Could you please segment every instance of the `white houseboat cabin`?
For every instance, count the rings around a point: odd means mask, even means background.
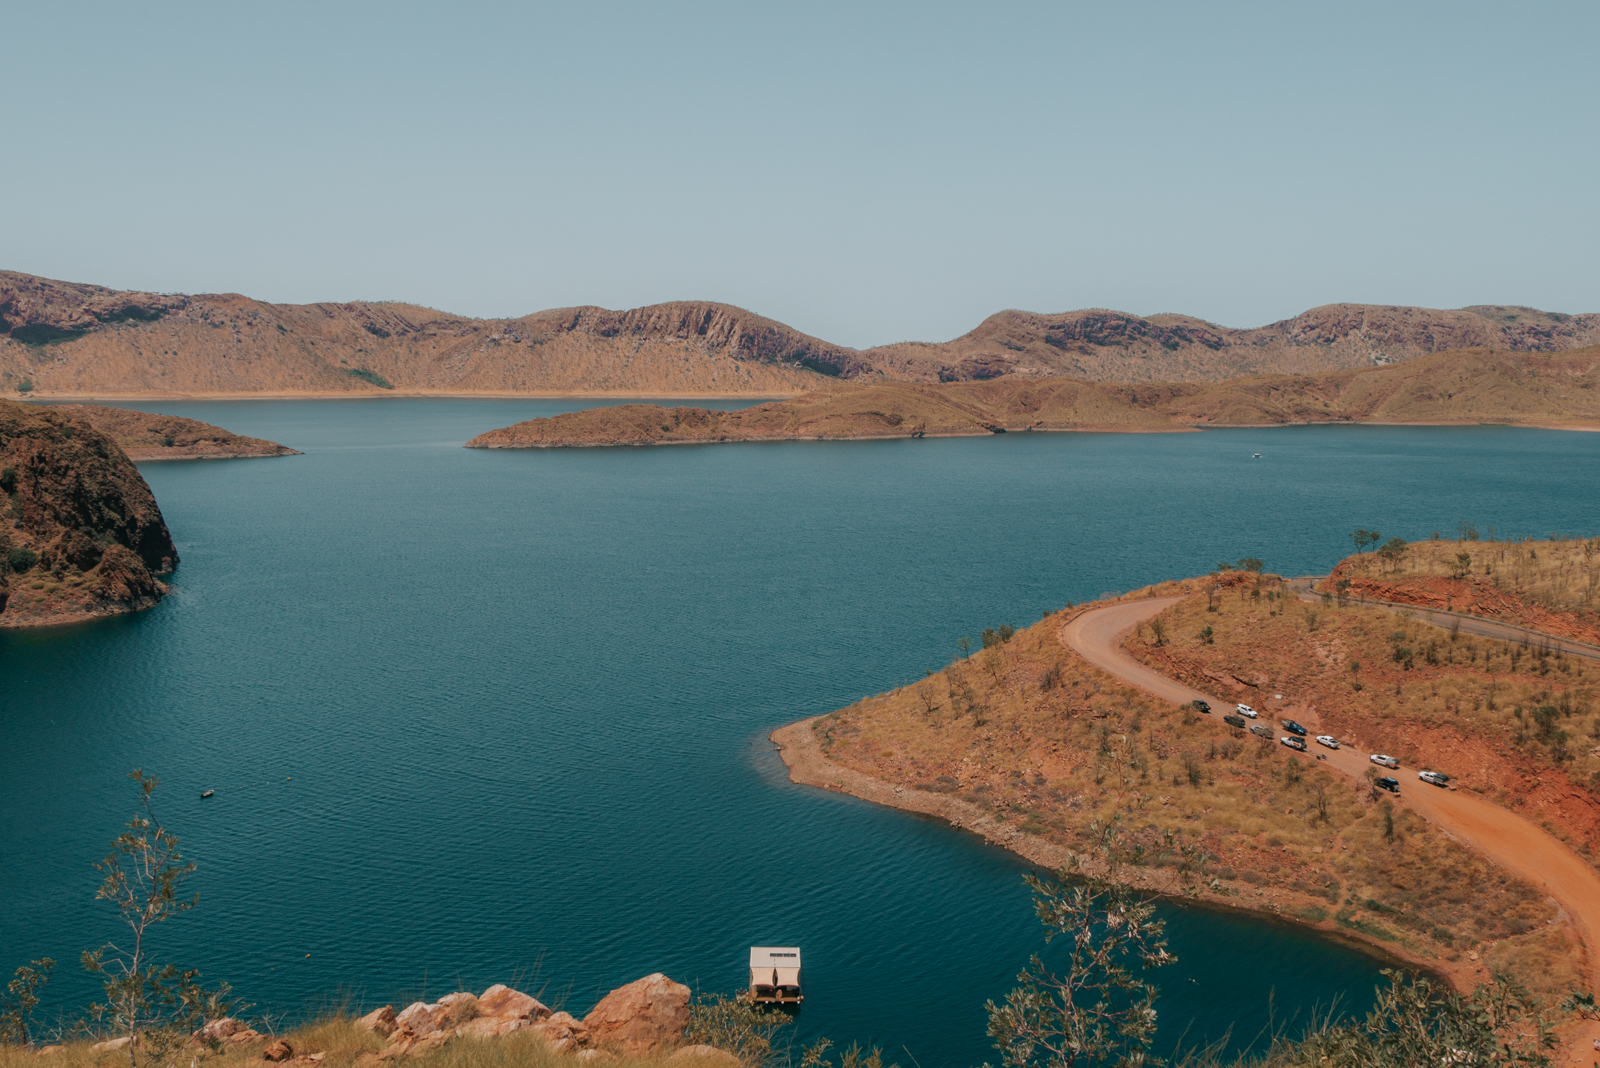
[[[758,1003],[800,1004],[803,1000],[800,982],[800,950],[796,947],[752,947],[750,954],[750,991],[753,1000]]]

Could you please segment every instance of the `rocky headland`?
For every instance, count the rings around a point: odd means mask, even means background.
[[[179,557],[153,494],[133,463],[114,440],[85,421],[51,408],[0,401],[0,627],[24,627],[73,622],[155,605],[167,589],[156,576],[174,569]]]
[[[96,405],[53,405],[55,409],[87,423],[110,438],[134,461],[162,460],[247,458],[301,455],[298,451],[272,441],[238,435],[217,426],[192,419]]]
[[[1382,366],[1452,349],[1564,352],[1600,343],[1600,315],[1550,313],[1522,307],[1485,305],[1453,310],[1354,304],[1326,305],[1266,326],[1238,330],[1182,315],[1139,316],[1100,308],[1048,314],[1009,310],[993,314],[968,333],[945,342],[905,342],[863,349],[832,343],[744,309],[709,301],[679,301],[626,310],[583,306],[502,319],[474,319],[396,301],[278,305],[237,294],[155,295],[0,271],[0,389],[53,397],[382,395],[389,393],[479,395],[790,396],[838,379],[927,383],[1068,377],[1087,381],[1206,383],[1249,374],[1301,374]]]
[[[1213,383],[1093,383],[1064,378],[1005,378],[987,382],[928,384],[896,382],[837,383],[786,401],[775,401],[735,411],[640,404],[602,407],[523,422],[476,436],[467,447],[502,448],[707,443],[711,442],[966,436],[1029,431],[1082,431],[1170,432],[1219,427],[1371,423],[1447,425],[1490,423],[1583,429],[1600,429],[1600,346],[1568,354],[1520,353],[1473,350],[1429,355],[1391,366],[1307,375],[1259,375]]]

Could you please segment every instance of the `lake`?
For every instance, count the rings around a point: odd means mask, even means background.
[[[302,448],[297,458],[143,464],[183,557],[169,599],[146,613],[67,628],[0,634],[0,743],[7,786],[0,843],[0,969],[48,954],[62,961],[44,1004],[52,1015],[76,1011],[96,993],[76,955],[117,934],[92,866],[134,807],[133,766],[159,775],[158,812],[198,864],[199,908],[159,931],[161,953],[231,983],[250,1003],[291,1018],[341,1002],[381,1005],[507,981],[581,1014],[611,987],[658,970],[707,992],[742,987],[750,944],[800,944],[805,954],[804,1034],[877,1043],[908,1068],[992,1061],[982,1003],[1001,998],[1040,939],[1016,858],[947,826],[789,783],[766,735],[774,727],[919,678],[987,625],[1034,623],[1043,610],[1256,555],[1282,574],[1323,572],[1348,551],[1355,526],[1416,540],[1467,519],[1505,534],[1595,533],[1600,436],[1507,428],[1322,427],[1173,434],[1014,434],[978,439],[509,451],[461,449],[475,433],[587,402],[392,398],[347,401],[138,404]],[[1337,998],[1364,1009],[1379,965],[1371,958],[1275,924],[1169,907],[1177,965],[1161,971],[1162,1043],[1257,1034],[1271,1006],[1279,1022]]]

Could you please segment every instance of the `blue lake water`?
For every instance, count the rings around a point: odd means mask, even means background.
[[[804,1032],[881,1044],[905,1065],[960,1066],[991,1059],[982,1002],[1002,996],[1039,939],[1017,859],[946,826],[789,783],[765,736],[773,727],[918,678],[986,625],[1033,623],[1044,609],[1257,555],[1283,574],[1323,571],[1348,551],[1354,526],[1417,539],[1466,519],[1508,533],[1593,533],[1599,526],[1600,436],[1516,429],[1304,428],[1177,435],[1009,435],[978,439],[496,452],[460,448],[475,433],[583,402],[398,399],[141,405],[287,443],[307,454],[274,460],[143,464],[183,556],[171,597],[150,612],[71,628],[0,634],[0,748],[6,785],[0,834],[0,969],[46,953],[62,961],[45,1007],[69,1013],[95,993],[75,956],[117,933],[91,866],[134,806],[126,771],[140,765],[163,778],[158,811],[199,864],[200,907],[160,931],[158,948],[278,1013],[309,1013],[344,995],[370,1005],[511,981],[581,1014],[607,989],[657,969],[706,991],[741,987],[750,944],[801,944],[805,953]],[[1161,972],[1163,1042],[1241,1035],[1334,998],[1365,1007],[1378,963],[1279,925],[1169,908],[1177,965]]]

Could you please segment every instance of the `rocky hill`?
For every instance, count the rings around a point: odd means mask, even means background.
[[[127,456],[109,437],[70,414],[44,407],[0,401],[0,627],[19,627],[68,622],[146,607],[157,602],[166,589],[154,575],[172,570],[179,558],[152,492]]]
[[[298,451],[275,442],[238,435],[219,427],[198,420],[95,405],[54,405],[54,410],[86,422],[115,441],[129,458],[136,461],[163,460],[243,458],[300,455]]]
[[[499,448],[689,443],[730,441],[955,436],[1024,431],[1099,430],[1154,432],[1225,426],[1262,426],[1321,423],[1458,424],[1492,423],[1600,428],[1600,350],[1599,346],[1571,353],[1511,353],[1473,350],[1424,356],[1393,366],[1307,375],[1256,375],[1215,383],[1091,383],[1065,378],[1004,378],[986,382],[931,384],[894,382],[840,383],[788,400],[732,411],[638,405],[603,407],[524,422],[478,435],[468,447]]]
[[[835,345],[730,305],[689,300],[618,312],[596,307],[557,309],[509,319],[476,320],[404,303],[361,302],[279,306],[235,294],[169,295],[127,292],[0,271],[0,389],[58,396],[375,394],[387,391],[472,394],[790,395],[817,388],[831,378],[944,382],[1013,377],[1069,377],[1094,381],[1209,382],[1249,373],[1297,373],[1379,366],[1451,349],[1480,348],[1554,352],[1600,343],[1600,315],[1566,315],[1516,307],[1484,306],[1451,311],[1336,303],[1258,329],[1231,329],[1181,315],[1136,316],[1102,309],[1047,315],[1005,310],[948,343],[909,342],[861,350]]]

